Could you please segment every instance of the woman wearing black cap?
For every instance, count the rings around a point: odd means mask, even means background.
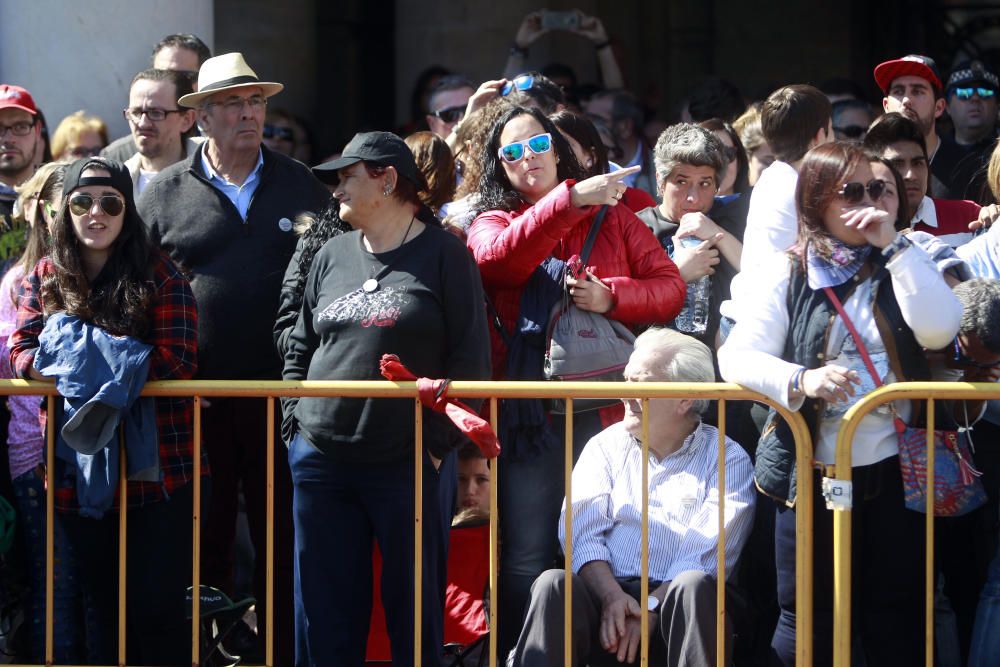
[[[357,134],[345,148],[343,157],[313,170],[322,178],[339,177],[334,195],[340,204],[340,215],[355,231],[332,238],[314,257],[305,287],[301,313],[287,343],[284,378],[294,380],[381,380],[379,365],[382,354],[395,354],[419,377],[481,379],[489,375],[488,338],[481,282],[474,262],[459,239],[446,232],[417,196],[426,185],[405,142],[389,132]],[[412,400],[345,398],[303,398],[286,405],[286,417],[295,433],[288,456],[294,485],[296,638],[297,665],[363,665],[371,608],[372,542],[377,539],[382,556],[382,597],[395,665],[413,665],[413,582],[414,412]],[[448,524],[442,507],[452,507],[454,488],[452,450],[461,442],[457,432],[436,413],[425,413],[423,576],[423,664],[438,664],[443,634],[442,612]]]
[[[110,364],[127,362],[112,358],[119,352],[146,360],[129,368],[140,386],[146,380],[190,379],[196,370],[197,314],[190,286],[170,260],[153,245],[135,208],[131,178],[122,163],[100,158],[84,158],[67,167],[61,203],[53,225],[50,254],[39,261],[24,278],[18,300],[17,330],[10,337],[11,363],[19,378],[56,381],[58,390],[94,383],[100,356]],[[134,418],[130,405],[121,410],[131,476],[134,462],[147,459],[141,481],[130,481],[126,491],[116,488],[118,441],[113,429],[106,444],[96,440],[88,478],[81,454],[60,448],[70,446],[66,430],[60,428],[55,469],[48,471],[48,482],[55,485],[55,504],[78,559],[80,586],[93,603],[94,613],[88,624],[86,655],[91,663],[108,664],[116,660],[119,496],[125,494],[128,502],[127,661],[134,664],[179,664],[190,659],[190,627],[184,616],[184,592],[190,585],[191,536],[193,457],[193,401],[188,398],[155,398],[144,428],[136,426],[139,436],[130,435],[129,418]],[[45,359],[54,351],[70,371],[48,372]],[[49,417],[65,423],[65,410]],[[202,475],[208,474],[207,460],[202,459]]]

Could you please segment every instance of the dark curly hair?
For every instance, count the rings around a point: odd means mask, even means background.
[[[155,291],[152,278],[158,252],[134,206],[133,192],[121,193],[126,203],[122,228],[112,247],[110,255],[98,276],[92,281],[87,277],[80,251],[79,241],[74,231],[69,205],[70,192],[64,192],[53,226],[50,256],[56,270],[41,283],[40,296],[45,314],[63,311],[99,326],[113,334],[145,338],[149,333],[151,322],[150,313]],[[107,164],[100,158],[90,158],[83,169],[108,170]]]
[[[565,138],[553,123],[539,109],[513,106],[498,118],[490,131],[482,148],[480,159],[482,167],[479,184],[479,200],[476,207],[476,214],[491,210],[513,211],[527,203],[522,196],[511,184],[505,172],[498,153],[500,146],[500,137],[505,126],[514,118],[524,115],[532,116],[552,138],[553,149],[557,158],[557,177],[560,182],[570,179],[584,179],[586,175]]]
[[[299,273],[295,287],[296,292],[301,300],[308,274],[316,254],[325,244],[329,239],[352,230],[350,225],[341,219],[339,215],[339,201],[331,197],[325,208],[318,216],[304,215],[297,222],[297,231],[299,231],[302,250],[299,256]]]

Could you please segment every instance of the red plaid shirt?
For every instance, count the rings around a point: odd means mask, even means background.
[[[148,380],[176,380],[193,378],[197,365],[197,313],[195,300],[190,285],[166,255],[161,254],[153,272],[156,294],[152,309],[151,332],[144,341],[152,346]],[[159,441],[160,482],[128,482],[128,508],[169,499],[173,492],[193,480],[193,400],[189,398],[159,398],[155,398]],[[39,297],[41,283],[45,277],[55,272],[55,267],[49,258],[43,258],[24,279],[17,297],[17,328],[10,338],[10,361],[16,376],[28,379],[45,321]],[[58,460],[56,474],[48,477],[56,482],[56,505],[58,509],[76,511],[78,506],[74,474],[63,474],[64,461]],[[202,456],[202,475],[209,473],[207,458],[203,449]],[[119,495],[116,491],[114,507],[119,507]],[[44,407],[40,416],[44,430]]]

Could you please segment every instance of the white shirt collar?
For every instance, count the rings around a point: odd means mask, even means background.
[[[919,222],[934,228],[938,228],[938,222],[936,214],[936,208],[932,199],[928,196],[924,196],[911,219],[910,226],[912,228]]]

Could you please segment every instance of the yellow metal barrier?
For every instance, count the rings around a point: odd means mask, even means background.
[[[1000,399],[1000,384],[989,383],[941,382],[906,382],[886,385],[870,393],[849,409],[842,418],[836,444],[835,463],[831,478],[848,483],[852,482],[852,446],[857,429],[864,417],[877,407],[896,400],[927,400],[928,466],[926,488],[934,489],[934,452],[933,441],[935,400],[989,400]],[[847,506],[834,509],[834,586],[833,605],[834,623],[833,664],[837,667],[849,667],[851,663],[851,596],[852,562],[851,508]],[[928,493],[925,514],[926,535],[925,596],[925,664],[930,667],[934,664],[934,511],[934,493]]]
[[[643,400],[643,519],[641,592],[644,600],[648,593],[648,400],[660,398],[717,399],[719,416],[719,541],[717,589],[718,614],[717,629],[718,665],[724,664],[726,646],[724,497],[725,493],[725,400],[748,400],[772,406],[788,422],[796,443],[797,464],[800,472],[813,469],[811,440],[803,417],[780,406],[764,396],[730,383],[582,383],[453,381],[448,395],[457,398],[487,398],[490,403],[493,426],[496,430],[498,399],[525,398],[565,398],[570,410],[573,398],[627,398]],[[199,398],[223,397],[246,398],[268,397],[266,583],[269,599],[274,595],[273,496],[275,397],[342,397],[413,398],[415,407],[415,590],[414,647],[415,665],[421,666],[422,534],[422,411],[415,382],[372,381],[330,382],[238,381],[202,380],[148,382],[141,395],[157,397],[194,397],[194,506],[192,518],[193,551],[192,556],[194,592],[199,590],[201,413]],[[796,517],[797,665],[812,665],[812,475],[800,473]],[[53,665],[53,565],[54,487],[47,485],[46,635],[45,664]],[[490,610],[497,610],[498,538],[498,469],[491,465],[490,584]],[[119,666],[125,666],[125,556],[127,507],[120,510]],[[54,414],[55,391],[53,384],[18,380],[0,380],[0,395],[24,394],[48,396],[49,414]],[[567,413],[565,472],[567,507],[572,507],[572,415]],[[273,627],[273,604],[268,603],[264,622],[266,667],[274,666]],[[567,573],[565,663],[571,664],[571,582]],[[489,666],[497,665],[497,621],[495,612],[490,618]],[[572,571],[572,537],[571,512],[567,512],[565,568]],[[191,665],[198,665],[200,641],[198,622],[192,622]],[[642,619],[641,665],[648,665],[648,628],[645,614]],[[54,469],[54,421],[48,420],[48,469]],[[192,618],[199,618],[200,595],[192,595]]]

